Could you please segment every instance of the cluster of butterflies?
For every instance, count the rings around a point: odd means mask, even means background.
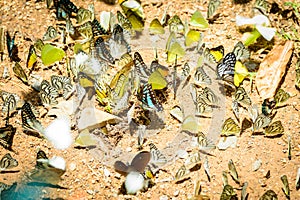
[[[200,56],[197,67],[193,70],[187,62],[183,65],[180,83],[193,85],[192,96],[196,111],[194,116],[199,117],[212,112],[219,102],[219,98],[210,87],[213,81],[207,72],[208,67],[216,72],[217,79],[222,80],[234,90],[232,109],[239,123],[241,109],[248,109],[254,133],[264,128],[263,133],[266,137],[276,137],[285,133],[281,121],[272,122],[275,110],[291,96],[280,88],[273,100],[265,100],[260,113],[257,107],[252,102],[242,85],[243,80],[250,75],[243,63],[250,58],[250,52],[241,41],[237,43],[232,51],[226,54],[223,45],[213,48],[208,48],[200,41],[200,33],[194,30],[189,30],[177,15],[171,17],[165,14],[161,20],[153,19],[149,28],[151,34],[165,34],[164,26],[169,26],[170,34],[166,44],[167,62],[175,63],[174,74],[170,75],[169,68],[159,64],[157,55],[148,68],[139,52],[132,52],[129,40],[144,29],[145,16],[140,1],[128,0],[119,2],[124,14],[118,10],[116,15],[110,12],[101,12],[100,21],[96,19],[93,5],[89,5],[87,9],[78,7],[69,0],[46,0],[48,9],[54,8],[57,20],[65,22],[57,26],[61,30],[57,30],[54,26],[49,26],[42,39],[37,40],[30,48],[26,64],[29,74],[34,70],[40,56],[44,64],[53,62],[43,58],[43,52],[50,51],[44,43],[48,43],[59,46],[56,42],[61,39],[63,49],[74,43],[74,57],[68,60],[68,72],[71,72],[78,83],[79,87],[83,88],[87,95],[95,95],[100,105],[105,106],[107,111],[118,114],[125,109],[129,114],[128,124],[132,121],[136,122],[140,131],[138,139],[139,146],[143,145],[143,135],[149,121],[153,120],[149,115],[149,110],[160,113],[164,110],[162,102],[168,94],[168,88],[172,83],[175,97],[177,88],[177,60],[184,56],[185,51],[181,46],[177,36],[181,34],[185,35],[185,43],[187,47],[195,41],[191,37],[197,35],[197,51]],[[39,114],[33,105],[28,102],[24,102],[18,95],[2,91],[3,111],[8,115],[6,126],[0,128],[0,144],[11,151],[13,140],[16,129],[8,123],[10,112],[21,109],[22,124],[26,130],[41,133],[45,131],[37,117]],[[150,151],[142,151],[135,156],[129,165],[117,160],[114,166],[116,170],[128,178],[128,184],[132,173],[138,173],[138,177],[144,179],[142,189],[146,189],[149,185],[151,178],[169,161],[154,144],[150,143]],[[44,80],[37,87],[43,106],[53,106],[57,104],[60,96],[66,99],[70,98],[75,89],[69,76],[57,75],[52,75],[50,81]],[[57,168],[51,165],[44,152],[38,152],[36,169],[30,176],[32,180],[56,184],[59,177],[64,173],[64,169]],[[13,70],[16,76],[25,84],[29,84],[28,75],[21,66],[15,41],[15,32],[12,38],[6,31],[8,55],[15,64]],[[196,150],[178,170],[174,177],[176,183],[185,179],[190,173],[193,167],[201,162],[200,153]],[[223,124],[221,136],[241,135],[242,130],[233,118],[227,118]],[[210,22],[215,19],[214,14],[221,2],[217,0],[209,0],[207,18]],[[17,162],[8,154],[1,159],[0,167],[5,170],[17,166]],[[182,130],[195,131],[195,117],[188,116],[182,120]],[[236,197],[235,190],[226,182],[220,199],[228,199]],[[197,131],[197,141],[200,149],[213,145],[207,140],[206,135]],[[228,164],[230,173],[234,180],[239,183],[238,175],[232,160]],[[194,26],[201,26],[203,16],[200,14],[201,22],[192,17],[191,22]],[[206,173],[210,179],[208,160],[207,156],[203,164]],[[49,177],[42,178],[44,172],[52,174],[55,180],[49,182]],[[263,0],[259,0],[255,2],[259,9],[264,10]],[[142,107],[142,114],[132,113],[137,107]],[[111,76],[111,66],[118,68],[118,72]],[[0,39],[5,36],[4,29],[0,27]],[[125,183],[125,188],[129,194],[132,188]],[[0,44],[0,53],[3,54],[3,46]],[[267,191],[266,195],[273,195],[272,191]],[[54,57],[54,63],[61,60]],[[199,12],[195,12],[194,16],[199,16]],[[143,119],[138,121],[137,115]],[[209,155],[206,151],[199,151]],[[131,107],[128,111],[129,103]],[[197,190],[196,195],[200,195]],[[51,57],[49,53],[47,57]]]
[[[1,182],[0,185],[1,188],[0,195],[2,199],[21,199],[29,196],[32,198],[39,198],[44,195],[44,191],[43,191],[45,187],[53,187],[62,189],[66,189],[66,188],[59,186],[58,183],[61,179],[61,177],[65,172],[65,161],[60,157],[54,157],[50,159],[46,156],[46,154],[43,150],[39,150],[36,157],[36,163],[35,168],[25,174],[21,182],[17,182],[10,185],[5,184]],[[9,153],[6,153],[0,161],[0,167],[1,173],[10,172],[6,170],[19,166],[18,165],[18,161],[12,157]]]

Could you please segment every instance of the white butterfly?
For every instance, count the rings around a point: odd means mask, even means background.
[[[70,130],[70,121],[68,117],[66,115],[65,117],[61,117],[54,120],[45,130],[44,135],[54,146],[57,149],[63,150],[68,148],[73,142],[73,141]]]

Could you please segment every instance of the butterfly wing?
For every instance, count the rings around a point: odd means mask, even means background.
[[[217,74],[219,78],[224,78],[225,75],[234,75],[234,69],[236,61],[236,57],[235,57],[234,53],[230,52],[232,53],[227,53],[222,62],[217,65]]]
[[[8,126],[2,127],[0,129],[0,144],[5,148],[9,150],[11,150],[12,145],[13,143],[13,139],[16,132],[16,128],[11,125],[6,125]]]
[[[18,62],[17,61],[13,67],[13,71],[18,78],[21,79],[22,82],[26,84],[28,84],[28,79],[26,74],[24,70]]]
[[[148,163],[150,160],[151,156],[150,152],[146,151],[141,151],[143,152],[139,152],[133,159],[131,163],[131,167],[132,167],[139,172],[142,173],[144,172],[145,168],[148,164]]]

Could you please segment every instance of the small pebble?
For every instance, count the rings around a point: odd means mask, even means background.
[[[176,190],[173,195],[175,197],[177,197],[179,195],[180,191],[178,190]]]
[[[261,167],[262,161],[259,159],[255,161],[254,162],[252,166],[252,171],[256,171]]]
[[[127,152],[131,152],[132,150],[132,148],[131,147],[127,147],[126,150]]]
[[[76,169],[76,164],[77,163],[74,162],[70,163],[69,168],[72,172],[73,171]]]
[[[109,177],[110,175],[110,171],[108,169],[104,168],[103,172],[106,177]]]
[[[162,200],[168,200],[169,199],[167,195],[163,195],[162,197],[161,195],[159,199]]]

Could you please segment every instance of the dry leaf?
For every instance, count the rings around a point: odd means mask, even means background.
[[[274,47],[265,58],[263,62],[260,65],[256,78],[256,85],[260,96],[264,99],[270,98],[274,96],[281,80],[286,70],[287,64],[289,61],[293,51],[293,43],[292,41],[288,41],[283,45],[279,45]]]

